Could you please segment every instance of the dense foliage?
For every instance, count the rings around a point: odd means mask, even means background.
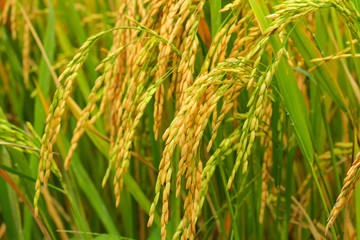
[[[360,3],[356,0],[267,0],[229,1],[181,0],[175,1],[121,0],[117,1],[73,0],[64,1],[48,0],[0,0],[0,239],[249,239],[347,239],[360,238],[360,189],[356,187],[360,163],[359,145],[360,65],[358,59],[360,55]]]

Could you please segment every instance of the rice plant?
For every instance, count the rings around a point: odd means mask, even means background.
[[[45,1],[2,0],[0,4],[0,83],[0,239],[309,239],[360,239],[360,190],[357,186],[360,164],[359,132],[360,102],[359,76],[360,4],[355,0],[234,0],[204,1],[123,0],[98,2],[93,0]]]

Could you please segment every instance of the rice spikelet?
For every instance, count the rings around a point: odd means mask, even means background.
[[[358,172],[360,165],[360,151],[356,156],[356,157],[345,177],[343,186],[334,206],[333,207],[328,218],[326,227],[325,232],[326,235],[329,230],[329,229],[333,224],[339,214],[345,205],[346,202],[350,200],[350,198],[359,179]]]

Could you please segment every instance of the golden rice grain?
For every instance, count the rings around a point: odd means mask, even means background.
[[[360,166],[360,151],[356,156],[356,157],[345,177],[343,186],[334,206],[333,207],[330,213],[327,223],[325,233],[327,233],[329,229],[333,224],[335,220],[343,208],[345,204],[349,199],[348,197],[351,196],[356,184],[358,181],[358,170]]]

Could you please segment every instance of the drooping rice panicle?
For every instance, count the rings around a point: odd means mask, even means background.
[[[72,86],[78,71],[84,62],[91,48],[95,43],[104,33],[100,33],[89,38],[80,48],[78,53],[74,57],[60,76],[58,80],[60,84],[59,88],[55,92],[53,101],[49,108],[49,113],[46,120],[46,124],[43,136],[41,142],[40,158],[38,170],[38,175],[35,186],[35,195],[34,199],[35,215],[39,214],[37,205],[40,194],[40,184],[43,183],[46,187],[50,173],[50,169],[53,158],[53,146],[55,143],[61,127],[61,120],[66,108],[66,102],[70,95]]]
[[[346,202],[350,200],[349,197],[351,197],[355,188],[355,187],[359,180],[358,173],[358,172],[360,165],[360,153],[358,153],[355,159],[350,168],[347,172],[346,177],[345,177],[343,186],[334,206],[333,207],[328,218],[328,219],[325,232],[327,233],[329,229],[333,224],[335,220],[345,205]]]

